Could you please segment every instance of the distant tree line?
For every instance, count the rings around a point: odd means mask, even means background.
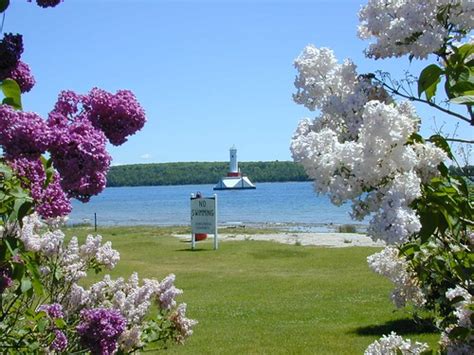
[[[179,162],[177,163],[164,163],[144,164],[124,165],[111,167],[107,177],[108,181],[107,186],[111,187],[126,186],[145,186],[168,185],[203,184],[214,184],[218,182],[220,178],[227,174],[229,167],[229,162]],[[242,173],[247,176],[254,182],[274,182],[297,181],[309,181],[308,177],[301,165],[290,161],[273,161],[269,162],[239,162],[239,167]]]
[[[450,172],[452,175],[461,176],[465,177],[471,181],[474,181],[474,166],[472,165],[465,165],[467,166],[460,167],[450,166],[449,168]]]

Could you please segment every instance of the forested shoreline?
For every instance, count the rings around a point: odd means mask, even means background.
[[[227,174],[229,167],[229,162],[178,162],[174,163],[164,163],[140,164],[112,166],[108,174],[107,181],[107,187],[134,186],[180,185],[191,184],[212,184],[217,183],[219,179]],[[269,161],[265,162],[239,162],[239,167],[242,173],[247,176],[254,182],[275,182],[298,181],[309,181],[308,177],[301,165],[290,161]]]

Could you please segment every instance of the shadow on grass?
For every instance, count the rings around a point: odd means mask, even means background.
[[[389,321],[383,324],[377,325],[371,325],[363,327],[359,327],[352,332],[359,335],[375,335],[380,336],[389,334],[393,331],[400,335],[417,334],[421,334],[438,333],[435,327],[427,321],[422,323],[423,322],[416,322],[412,319],[406,318],[408,319],[401,319],[397,320]]]
[[[193,250],[192,250],[191,247],[184,249],[178,249],[175,251],[182,252],[202,252],[215,251],[211,248],[212,249],[197,248]]]

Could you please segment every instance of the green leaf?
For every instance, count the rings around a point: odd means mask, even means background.
[[[63,319],[59,318],[54,320],[54,323],[57,328],[64,328],[68,325],[66,323]]]
[[[437,167],[440,172],[442,176],[447,177],[449,174],[449,170],[444,163],[440,163]],[[439,195],[444,196],[447,194],[445,193],[436,193]]]
[[[409,243],[402,245],[399,252],[405,256],[409,256],[415,253],[415,251],[419,251],[419,247],[417,243]]]
[[[35,260],[30,258],[25,264],[32,278],[31,281],[32,281],[32,285],[34,290],[37,295],[41,295],[44,293],[43,290],[43,285],[41,281],[41,277],[38,264]]]
[[[43,333],[49,325],[49,320],[45,317],[41,319],[40,320],[37,324],[38,331],[41,333]]]
[[[429,142],[430,141],[436,145],[439,148],[446,152],[446,153],[451,160],[455,159],[454,158],[454,157],[449,146],[449,145],[445,139],[445,138],[440,135],[433,135],[429,138]]]
[[[4,12],[8,7],[10,2],[9,0],[0,0],[0,13]]]
[[[452,46],[452,50],[453,49],[455,53],[449,57],[451,62],[454,60],[454,65],[456,65],[463,64],[468,57],[472,54],[474,54],[474,45],[471,43],[467,43],[459,47]]]
[[[407,142],[408,144],[419,143],[425,143],[425,142],[422,136],[416,133],[414,133],[408,138]]]
[[[423,92],[424,92],[428,101],[435,95],[436,91],[437,85],[440,81],[440,77],[444,72],[441,68],[434,64],[431,64],[422,71],[418,80],[418,95],[420,98]]]
[[[32,288],[32,284],[30,279],[26,277],[24,277],[21,281],[21,290],[23,294]]]
[[[55,271],[54,276],[55,280],[60,281],[63,276],[63,274],[60,268],[57,268]]]
[[[450,331],[448,335],[450,339],[461,339],[466,338],[469,334],[470,333],[469,329],[461,327],[455,327]]]
[[[473,105],[474,103],[474,95],[467,95],[465,96],[461,96],[450,99],[450,102],[457,104]]]
[[[453,94],[457,96],[473,95],[474,93],[474,82],[470,81],[460,81],[450,88],[450,89],[452,93]]]
[[[12,170],[8,167],[2,164],[0,164],[0,175],[3,175],[3,177],[6,181],[7,180],[11,179],[13,175]]]
[[[2,102],[11,106],[16,109],[22,109],[21,96],[21,91],[19,86],[15,80],[9,79],[4,79],[0,85],[2,91],[6,98]]]

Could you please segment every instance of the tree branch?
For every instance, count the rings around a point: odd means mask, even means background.
[[[474,144],[474,140],[467,140],[455,138],[443,138],[447,141],[460,143],[473,144]],[[426,139],[426,141],[430,141],[430,139]]]
[[[383,87],[387,89],[392,93],[412,101],[420,102],[428,105],[447,114],[448,114],[474,125],[474,118],[468,118],[458,113],[452,111],[448,109],[442,107],[433,102],[410,95],[405,94],[394,88],[389,85],[383,81],[377,78],[373,78],[377,81],[382,84]]]

